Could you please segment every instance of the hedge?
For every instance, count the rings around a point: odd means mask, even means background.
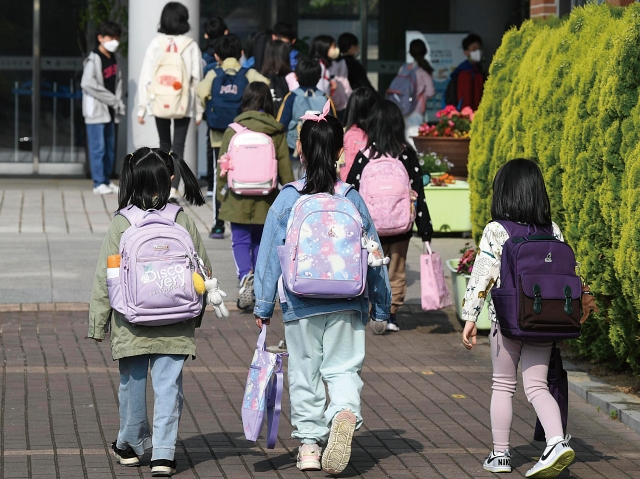
[[[490,216],[492,181],[497,170],[508,160],[519,157],[535,158],[541,166],[550,198],[553,218],[560,226],[567,242],[574,248],[584,277],[591,286],[601,311],[584,324],[582,337],[573,344],[587,357],[603,360],[616,367],[627,365],[640,375],[640,220],[640,132],[640,3],[623,8],[591,4],[575,10],[567,18],[525,22],[522,27],[507,32],[491,66],[482,101],[474,120],[471,136],[469,164],[473,234],[477,242]]]

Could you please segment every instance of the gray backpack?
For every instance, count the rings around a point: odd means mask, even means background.
[[[309,111],[322,112],[324,106],[327,101],[327,97],[324,93],[310,89],[305,92],[302,88],[298,88],[291,93],[295,96],[292,113],[292,118],[288,126],[287,141],[289,147],[295,150],[297,141],[299,137],[299,131],[302,121],[299,119]]]
[[[386,92],[386,98],[396,104],[400,109],[404,117],[414,111],[416,106],[416,90],[417,86],[416,73],[417,68],[413,68],[413,64],[404,64],[396,77],[392,81]]]

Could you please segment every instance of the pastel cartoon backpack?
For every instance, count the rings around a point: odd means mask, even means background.
[[[406,63],[401,68],[399,72],[393,80],[386,92],[386,98],[396,104],[400,109],[404,117],[415,110],[417,97],[416,92],[417,85],[416,74],[416,70],[412,64]]]
[[[174,37],[158,37],[163,52],[158,60],[152,81],[148,88],[152,113],[155,117],[168,119],[185,117],[190,102],[190,76],[186,69],[181,53],[190,45],[193,40],[185,36],[179,43]]]
[[[285,245],[277,247],[282,273],[279,289],[281,302],[286,302],[284,288],[294,294],[305,297],[324,298],[354,298],[364,293],[366,282],[368,253],[362,240],[364,228],[362,219],[357,207],[345,197],[352,186],[338,180],[335,186],[335,194],[321,193],[310,195],[302,195],[293,205],[288,221]],[[299,193],[306,186],[303,179],[284,186],[296,188]]]
[[[580,337],[580,332],[582,284],[580,277],[576,274],[576,260],[572,248],[566,243],[556,238],[551,227],[540,227],[519,224],[511,221],[499,220],[510,236],[503,247],[500,276],[500,286],[491,290],[491,295],[501,332],[507,338],[520,341],[547,342]],[[474,268],[482,265],[476,264]]]
[[[228,126],[237,132],[230,141],[226,157],[221,157],[221,171],[226,171],[228,186],[230,190],[239,195],[256,196],[262,196],[270,193],[278,186],[278,164],[273,141],[269,135],[259,132],[255,132],[237,123],[232,123]]]
[[[292,93],[295,97],[292,110],[292,118],[288,126],[287,141],[289,147],[295,150],[297,141],[299,136],[299,129],[302,123],[302,117],[308,112],[321,112],[327,101],[325,94],[319,91],[314,91],[312,87],[306,91],[301,88],[297,88]]]
[[[208,126],[213,129],[224,130],[228,127],[241,112],[241,105],[243,94],[249,82],[246,76],[248,69],[244,67],[237,71],[233,70],[226,71],[219,67],[215,69],[216,76],[212,82],[211,97],[206,103],[205,108],[205,115]]]
[[[370,159],[361,174],[359,191],[366,204],[379,236],[388,236],[406,233],[411,229],[416,216],[415,201],[418,195],[412,190],[409,176],[405,167],[399,159],[388,156],[381,156],[380,158]],[[365,155],[369,157],[372,150],[366,150]]]
[[[159,326],[181,322],[197,317],[203,309],[203,299],[194,286],[194,278],[199,282],[203,279],[194,277],[202,275],[206,278],[203,265],[195,250],[191,236],[185,228],[174,221],[182,208],[168,203],[162,210],[142,210],[132,205],[119,211],[131,224],[121,237],[119,249],[121,257],[119,276],[106,279],[111,307],[123,314],[126,321],[133,324],[148,326]]]

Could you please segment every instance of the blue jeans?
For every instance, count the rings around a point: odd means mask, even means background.
[[[90,166],[94,187],[98,187],[101,184],[110,185],[110,177],[113,167],[115,155],[115,123],[112,121],[108,123],[87,124],[87,140]]]
[[[231,227],[232,237],[231,235],[233,257],[235,262],[238,276],[240,280],[251,271],[255,271],[256,262],[259,250],[264,225],[250,224],[241,224],[232,222]]]
[[[182,371],[186,356],[182,355],[172,355],[153,354],[127,357],[119,360],[120,381],[119,394],[120,427],[116,446],[122,450],[129,446],[141,457],[147,449],[153,447],[152,460],[164,459],[173,460],[180,418],[183,404]],[[146,395],[147,371],[150,366],[154,396],[153,435],[151,439],[147,414]]]

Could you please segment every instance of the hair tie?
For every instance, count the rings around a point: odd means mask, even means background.
[[[329,101],[328,99],[323,108],[323,112],[322,113],[317,115],[312,113],[308,113],[300,117],[302,121],[303,120],[310,120],[318,122],[323,121],[327,121],[326,118],[330,111],[330,99]]]

